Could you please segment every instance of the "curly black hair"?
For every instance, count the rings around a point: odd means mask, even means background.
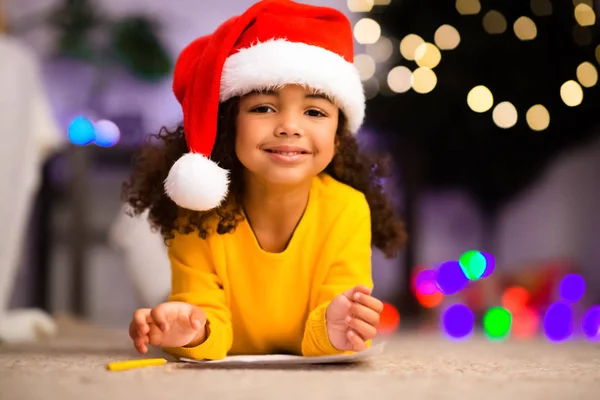
[[[130,205],[132,215],[139,215],[149,209],[148,217],[152,227],[159,230],[165,241],[173,238],[174,232],[189,233],[196,230],[203,239],[210,233],[209,222],[217,217],[217,234],[231,233],[244,217],[240,202],[243,182],[242,176],[243,166],[235,154],[235,123],[239,108],[239,97],[227,101],[220,105],[216,141],[210,158],[221,167],[230,171],[230,181],[229,192],[224,202],[216,209],[204,212],[185,210],[176,205],[165,193],[164,182],[172,165],[184,154],[188,152],[183,126],[179,125],[173,131],[164,127],[156,134],[150,136],[135,158],[132,172],[129,180],[123,184],[123,200]],[[346,117],[340,111],[336,139],[338,143],[336,155],[324,171],[335,179],[354,188],[364,194],[370,207],[372,224],[372,243],[388,257],[394,257],[407,240],[404,225],[395,214],[390,200],[383,191],[381,179],[390,175],[387,163],[362,153],[354,137],[346,128]]]

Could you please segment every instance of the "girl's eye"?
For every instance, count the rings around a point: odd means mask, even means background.
[[[307,110],[306,112],[309,116],[314,117],[324,117],[325,115],[325,114],[315,109],[310,109],[312,110]]]
[[[271,107],[265,106],[260,106],[258,107],[254,108],[250,111],[252,112],[257,113],[266,113],[273,112],[273,110]]]

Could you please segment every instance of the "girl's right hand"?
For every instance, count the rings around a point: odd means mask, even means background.
[[[182,302],[166,302],[152,309],[138,309],[134,314],[129,329],[129,333],[136,349],[142,354],[147,353],[149,345],[164,347],[194,347],[206,341],[206,315],[200,307]]]

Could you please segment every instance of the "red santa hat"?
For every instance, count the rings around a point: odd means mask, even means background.
[[[280,87],[287,84],[305,85],[329,96],[347,116],[348,129],[355,134],[363,122],[365,111],[365,98],[359,74],[354,64],[354,47],[351,24],[344,14],[332,8],[300,4],[289,0],[263,0],[251,7],[243,14],[227,20],[212,34],[198,38],[182,51],[175,67],[173,90],[183,109],[185,135],[189,153],[184,154],[172,167],[165,182],[166,193],[178,206],[192,210],[204,211],[218,207],[228,194],[229,173],[210,159],[217,133],[217,117],[219,103],[255,90]]]

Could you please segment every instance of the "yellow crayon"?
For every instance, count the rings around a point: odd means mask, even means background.
[[[154,366],[160,366],[166,364],[167,360],[163,358],[158,358],[154,359],[148,359],[132,360],[116,362],[109,363],[106,368],[111,371],[121,371],[139,368]]]

